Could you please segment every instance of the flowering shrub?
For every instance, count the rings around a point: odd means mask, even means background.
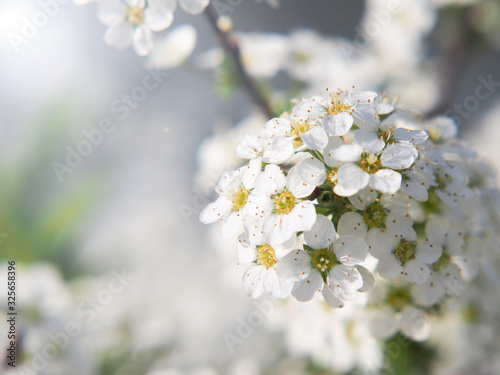
[[[299,100],[292,110],[266,122],[259,136],[245,133],[234,154],[248,162],[237,169],[223,174],[216,188],[219,198],[201,211],[200,220],[205,223],[220,222],[222,237],[227,238],[238,236],[238,257],[247,267],[243,275],[243,288],[250,297],[257,298],[265,291],[275,298],[295,297],[300,302],[310,301],[318,291],[330,307],[338,308],[355,299],[359,293],[368,292],[375,337],[387,338],[399,330],[416,341],[428,338],[429,326],[426,317],[432,307],[440,305],[447,297],[460,295],[487,259],[480,249],[486,249],[494,236],[498,222],[494,207],[498,205],[497,193],[490,174],[467,143],[456,138],[457,130],[452,120],[442,117],[424,121],[385,96],[352,88]]]

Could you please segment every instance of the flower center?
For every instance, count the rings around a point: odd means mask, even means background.
[[[377,227],[381,227],[385,226],[385,222],[387,215],[385,210],[379,202],[376,202],[366,208],[363,215],[366,223],[371,228]]]
[[[388,303],[397,310],[402,310],[406,305],[410,304],[412,299],[410,294],[408,290],[407,289],[399,288],[400,289],[395,289],[390,292],[388,296]]]
[[[294,208],[297,202],[297,200],[293,194],[289,191],[285,189],[281,193],[277,194],[273,197],[274,209],[276,213],[283,214],[289,214]]]
[[[257,263],[264,266],[268,269],[273,266],[279,261],[276,257],[274,249],[269,245],[265,244],[257,247],[257,254],[256,259]]]
[[[319,271],[322,275],[325,280],[326,276],[331,269],[336,265],[341,264],[334,253],[328,249],[320,249],[322,250],[317,250],[312,254],[311,259],[311,263],[313,267]]]
[[[232,201],[233,200],[234,205],[232,209],[236,212],[240,210],[246,205],[250,191],[242,187],[234,194]]]
[[[137,26],[143,23],[145,18],[145,16],[143,8],[137,7],[130,7],[127,9],[126,16],[126,21],[132,25],[133,26]]]
[[[338,181],[338,174],[336,169],[332,169],[332,170],[328,172],[327,177],[328,182],[333,186],[336,186]]]
[[[307,120],[303,121],[299,120],[296,120],[292,122],[292,136],[294,136],[294,146],[297,147],[302,146],[303,142],[301,138],[301,134],[303,134],[310,130],[312,126]]]
[[[451,257],[450,255],[444,247],[443,248],[442,256],[433,264],[433,270],[438,271],[450,265],[451,261]]]
[[[405,240],[402,240],[399,245],[394,252],[394,254],[399,261],[404,265],[407,262],[416,258],[416,242],[409,242]]]
[[[379,157],[375,154],[369,153],[363,153],[360,160],[359,164],[362,169],[366,172],[370,174],[376,173],[378,170],[382,168],[381,162]]]
[[[383,140],[386,144],[395,143],[394,134],[394,128],[390,128],[384,131],[380,130],[379,131],[378,135],[379,139]]]
[[[338,113],[348,112],[352,114],[353,110],[352,110],[350,105],[341,101],[341,95],[337,94],[331,94],[330,97],[330,104],[327,109],[328,114],[333,115],[340,114]]]

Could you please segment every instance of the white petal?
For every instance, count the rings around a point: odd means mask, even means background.
[[[347,235],[339,237],[334,243],[333,249],[338,259],[342,263],[347,266],[353,266],[358,264],[362,262],[366,257],[368,253],[368,245],[360,237]]]
[[[242,138],[241,142],[237,146],[235,152],[235,156],[236,156],[242,159],[251,159],[257,157],[255,149],[260,149],[261,145],[259,141],[259,137],[257,135],[250,133],[245,133]]]
[[[388,169],[382,169],[373,174],[369,178],[370,186],[384,193],[394,193],[398,191],[401,185],[401,174],[392,170]]]
[[[366,187],[370,179],[370,175],[354,164],[348,163],[339,168],[338,173],[338,184],[344,188],[350,190],[354,190],[358,191]]]
[[[409,215],[395,215],[389,214],[386,219],[386,227],[389,233],[395,236],[402,237],[411,242],[416,240],[417,236],[413,226],[414,223],[412,219]]]
[[[377,199],[377,193],[374,189],[370,187],[366,187],[366,188],[360,191],[356,194],[353,196],[349,197],[349,201],[359,210],[363,211]]]
[[[347,212],[342,215],[338,223],[338,233],[342,236],[346,235],[350,235],[357,236],[362,238],[366,235],[367,229],[364,219],[359,213],[355,212]]]
[[[329,139],[328,135],[326,131],[322,126],[316,126],[307,132],[302,134],[301,138],[308,149],[317,150],[321,151],[327,146]]]
[[[266,166],[264,172],[260,173],[255,182],[254,186],[255,190],[264,195],[272,195],[282,191],[286,184],[286,178],[282,170],[276,164],[270,164]]]
[[[479,270],[479,266],[478,262],[474,258],[466,256],[453,256],[453,262],[460,268],[461,274],[465,281],[470,282],[477,274]]]
[[[366,292],[371,289],[375,282],[375,279],[373,275],[369,270],[362,266],[356,266],[362,277],[363,281],[363,286],[357,291],[362,292]]]
[[[276,136],[284,136],[291,133],[291,124],[289,120],[282,118],[276,117],[266,122],[261,133],[261,137],[266,138],[272,138]]]
[[[415,178],[411,178],[407,179],[403,179],[401,186],[401,190],[402,190],[412,197],[421,202],[424,202],[428,200],[428,195],[427,186],[424,182],[419,181]]]
[[[346,300],[353,300],[356,296],[356,291],[363,286],[363,280],[361,275],[356,268],[338,265],[331,269],[327,276],[327,284],[330,290],[334,295]]]
[[[395,240],[392,235],[385,230],[381,228],[373,228],[368,231],[368,233],[366,237],[366,241],[369,246],[369,253],[379,260],[387,256],[395,247]]]
[[[408,306],[403,310],[401,324],[401,329],[402,333],[416,341],[423,341],[429,338],[431,329],[431,324],[429,319],[427,315],[421,310],[414,307]]]
[[[326,170],[324,164],[319,160],[315,158],[309,158],[299,162],[295,168],[299,176],[302,180],[308,184],[316,186],[322,185],[326,178]],[[289,186],[293,193],[293,188],[291,184]]]
[[[305,231],[309,231],[315,223],[317,216],[314,204],[310,201],[303,201],[298,204],[294,208],[287,218],[288,224],[290,228],[293,232]]]
[[[312,271],[308,276],[308,277],[296,283],[295,284],[292,291],[292,295],[299,301],[304,302],[311,300],[316,292],[322,289],[323,281],[320,273],[316,271]]]
[[[236,235],[241,233],[243,229],[243,216],[237,212],[233,212],[222,222],[221,229],[221,234],[224,239],[228,239]]]
[[[348,98],[348,102],[352,105],[359,103],[368,103],[373,102],[378,95],[376,92],[370,91],[354,91],[349,93]]]
[[[127,8],[124,3],[111,0],[112,1],[100,1],[98,4],[98,11],[97,15],[99,19],[103,24],[108,25],[113,25],[118,23],[124,21],[126,13]]]
[[[286,280],[278,276],[275,269],[269,268],[264,272],[263,277],[263,284],[264,288],[272,297],[281,299],[289,296],[294,285],[293,281]]]
[[[263,229],[264,235],[267,243],[273,246],[277,244],[281,244],[285,242],[290,239],[295,232],[289,226],[286,219],[286,215],[272,215],[264,222]]]
[[[104,35],[104,39],[107,44],[119,50],[123,50],[129,47],[131,43],[134,32],[133,28],[130,24],[126,23],[118,23],[109,27]]]
[[[401,274],[402,270],[401,264],[392,253],[380,259],[377,270],[381,277],[392,280]]]
[[[154,31],[161,31],[166,29],[172,24],[173,20],[173,9],[169,9],[168,7],[155,7],[149,6],[145,11],[145,21],[150,28]]]
[[[261,295],[264,290],[262,283],[263,272],[265,272],[265,267],[258,265],[254,266],[251,266],[247,268],[243,275],[242,281],[243,283],[243,288],[246,294],[253,298],[257,298]]]
[[[239,235],[237,248],[238,252],[238,261],[244,263],[252,263],[255,259],[255,254],[256,250],[255,246],[252,245],[246,234],[240,236]]]
[[[394,138],[399,141],[402,141],[411,143],[415,144],[419,144],[427,140],[428,139],[428,135],[425,131],[419,130],[411,130],[403,128],[397,128],[394,134]]]
[[[398,170],[399,169],[405,169],[410,167],[413,163],[415,159],[414,150],[411,146],[405,147],[398,145],[389,145],[383,152],[381,158],[382,165],[386,166],[385,167]]]
[[[359,160],[363,151],[360,147],[354,144],[345,144],[329,151],[329,154],[333,159],[344,162],[355,162]]]
[[[322,215],[317,215],[316,221],[310,231],[304,232],[304,237],[307,245],[314,249],[318,250],[327,248],[332,244],[335,239],[335,235],[336,235],[334,226],[331,220],[326,217]]]
[[[403,272],[407,277],[409,281],[415,284],[421,285],[428,279],[430,275],[430,271],[427,265],[423,263],[416,259],[409,261],[403,266]]]
[[[294,250],[280,260],[276,265],[276,269],[279,276],[285,279],[293,281],[299,281],[304,279],[310,275],[312,268],[310,255],[304,250]]]
[[[304,179],[303,180],[299,174],[299,168],[300,162],[299,164],[291,168],[288,174],[287,179],[287,186],[293,195],[297,198],[304,198],[310,195],[314,190],[317,186],[310,184],[306,183]],[[315,173],[314,171],[310,173]]]
[[[256,220],[264,220],[272,214],[274,207],[274,205],[269,195],[263,195],[259,193],[254,191],[249,196],[247,202],[243,209],[250,216]]]
[[[426,233],[430,241],[441,245],[445,244],[446,237],[448,237],[448,233],[449,229],[448,225],[446,225],[445,221],[438,217],[434,216],[435,217],[431,217],[426,226]]]
[[[204,9],[208,6],[209,2],[209,0],[179,0],[181,6],[183,10],[191,14],[199,14],[204,11]]]
[[[424,263],[431,264],[437,261],[441,257],[442,253],[442,248],[440,245],[426,241],[423,241],[418,243],[416,250],[416,255],[417,259]]]
[[[377,339],[384,340],[388,338],[393,336],[398,330],[398,323],[396,319],[394,310],[390,307],[386,307],[381,309],[371,312],[370,317],[370,331]]]
[[[323,126],[326,128],[330,135],[335,136],[342,136],[346,134],[350,130],[353,123],[354,122],[352,117],[350,114],[343,112],[345,113],[341,113],[334,115],[328,115],[323,118],[322,121]]]
[[[333,190],[336,195],[343,197],[349,197],[357,193],[359,191],[356,189],[347,189],[344,187],[340,185],[336,185]]]
[[[133,36],[133,47],[136,53],[140,56],[144,56],[148,54],[151,50],[153,46],[152,36],[152,32],[150,28],[145,26],[139,26],[135,28]]]
[[[231,211],[233,207],[233,203],[224,197],[219,197],[216,201],[211,203],[206,206],[200,214],[200,221],[205,224],[213,223],[221,219]]]
[[[325,114],[326,112],[325,108],[322,105],[315,101],[302,101],[294,107],[293,112],[296,116],[302,117],[315,118]]]
[[[240,168],[241,170],[241,178],[243,186],[248,190],[253,189],[256,180],[261,171],[261,167],[262,163],[260,159],[251,159],[248,164]]]
[[[330,137],[327,145],[324,150],[324,154],[325,160],[328,166],[333,167],[339,167],[342,163],[336,159],[332,156],[333,151],[342,146],[346,144],[342,138],[338,137]]]
[[[370,153],[376,154],[383,150],[385,146],[385,142],[379,138],[375,131],[364,129],[358,129],[354,134],[354,139],[357,145],[359,145],[365,152]]]
[[[345,303],[343,299],[342,299],[338,296],[332,293],[330,289],[328,287],[324,286],[322,289],[322,293],[323,297],[327,303],[331,308],[339,308],[343,307]]]
[[[445,287],[442,280],[437,272],[433,272],[430,277],[426,280],[422,286],[423,295],[427,303],[431,305],[439,301],[445,292]]]
[[[289,159],[294,153],[293,138],[289,137],[275,137],[270,141],[268,146],[263,150],[262,160],[267,163],[275,163],[279,164],[283,163]]]

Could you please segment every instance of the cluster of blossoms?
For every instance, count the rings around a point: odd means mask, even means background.
[[[257,298],[265,291],[275,298],[295,297],[299,301],[310,301],[319,291],[329,306],[337,308],[356,298],[359,293],[370,291],[368,307],[373,310],[373,335],[382,339],[400,331],[417,341],[426,339],[429,334],[428,313],[452,296],[458,296],[488,261],[486,255],[496,244],[498,198],[490,172],[477,158],[470,146],[457,138],[457,128],[450,118],[441,117],[424,122],[389,98],[369,91],[341,90],[298,101],[292,110],[265,123],[260,135],[246,134],[236,148],[236,155],[248,162],[235,170],[224,173],[216,189],[219,198],[201,211],[200,220],[205,223],[220,222],[223,238],[238,237],[239,262],[249,265],[243,274],[243,288],[248,295]]]

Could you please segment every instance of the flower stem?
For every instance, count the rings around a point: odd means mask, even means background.
[[[229,33],[219,28],[217,22],[219,16],[211,4],[205,9],[205,14],[207,17],[214,30],[217,34],[221,43],[225,49],[232,57],[235,63],[237,69],[243,81],[245,87],[248,93],[251,98],[269,118],[275,117],[273,111],[246,71],[242,63],[240,50],[236,41]]]

